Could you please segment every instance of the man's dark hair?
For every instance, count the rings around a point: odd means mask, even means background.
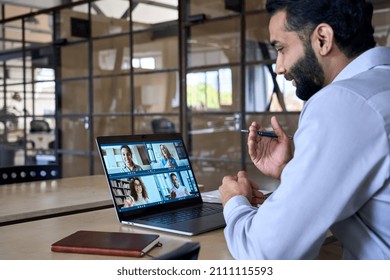
[[[267,11],[271,16],[280,11],[286,11],[287,17],[287,22],[286,26],[287,30],[296,32],[302,40],[307,40],[318,24],[323,23],[329,24],[333,29],[336,43],[339,48],[348,58],[352,58],[373,47],[376,45],[373,34],[375,33],[371,22],[372,20],[373,8],[372,4],[363,0],[268,0],[266,6]]]

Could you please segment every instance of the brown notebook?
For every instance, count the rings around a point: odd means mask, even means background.
[[[56,242],[51,245],[51,250],[55,252],[61,252],[106,255],[124,256],[133,257],[142,257],[147,252],[157,245],[159,240],[159,235],[151,234],[142,234],[118,232],[79,231],[78,231]]]

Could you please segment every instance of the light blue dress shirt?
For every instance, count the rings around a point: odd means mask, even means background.
[[[329,228],[343,245],[343,259],[390,259],[390,253],[390,81],[390,48],[378,47],[364,53],[350,63],[336,78],[333,82],[314,95],[305,105],[301,113],[297,132],[294,136],[295,149],[293,158],[283,170],[279,187],[259,208],[252,207],[244,196],[236,196],[229,200],[224,209],[224,214],[226,221],[225,236],[231,254],[238,259],[311,259],[316,258]]]

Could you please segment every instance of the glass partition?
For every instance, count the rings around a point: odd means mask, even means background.
[[[159,115],[157,114],[152,116],[146,116],[140,115],[135,117],[135,133],[138,134],[163,133],[178,132],[180,131],[179,120],[177,116],[167,115]]]
[[[107,113],[115,115],[125,113],[130,114],[131,108],[130,80],[130,76],[126,75],[120,76],[110,76],[104,77],[94,78],[93,86],[94,90],[94,100],[97,100],[92,104],[94,105],[93,109],[94,113]]]
[[[138,114],[171,113],[175,112],[178,113],[179,109],[179,103],[178,74],[175,70],[170,72],[160,72],[144,74],[136,74],[134,77],[134,112]]]
[[[85,151],[85,152],[89,151],[90,147],[89,136],[89,119],[85,117],[69,117],[65,118],[62,118],[61,129],[65,132],[62,135],[62,147],[64,150],[73,151],[70,153],[76,154],[81,151]],[[74,140],[77,139],[77,141]]]
[[[145,72],[161,70],[176,69],[178,68],[178,49],[177,26],[173,25],[171,26],[167,26],[164,32],[156,30],[145,31],[134,34],[134,51],[132,61],[134,70],[138,72]]]
[[[189,32],[190,36],[188,39],[188,67],[195,67],[219,64],[230,64],[239,63],[240,59],[240,23],[239,18],[234,18],[230,19],[225,19],[212,21],[197,25],[192,26]]]
[[[130,40],[128,35],[123,35],[95,40],[94,39],[92,47],[93,53],[93,59],[92,63],[93,67],[93,76],[104,75],[108,75],[128,73],[130,68],[126,62],[129,58],[129,48]]]
[[[188,2],[190,2],[189,9],[190,13],[189,14],[189,20],[194,21],[205,19],[209,19],[223,17],[231,15],[237,15],[241,9],[241,1],[236,1],[214,0],[210,0],[206,1],[202,0],[192,0]]]
[[[92,23],[91,25],[92,29],[91,33],[92,37],[99,37],[109,35],[128,33],[130,30],[130,24],[128,14],[130,9],[129,5],[130,1],[116,0],[102,0],[91,3],[93,16],[92,17]]]
[[[88,77],[89,73],[88,58],[89,48],[87,43],[79,43],[75,44],[65,45],[61,48],[60,55],[61,53],[61,62],[60,66],[61,76],[62,79]]]
[[[89,85],[88,80],[73,80],[69,81],[62,81],[61,86],[61,98],[62,106],[61,113],[65,115],[68,114],[87,114],[89,111]]]
[[[116,116],[108,115],[104,115],[102,116],[95,116],[94,119],[93,123],[94,133],[94,138],[98,136],[109,135],[119,135],[130,134],[132,126],[129,117],[125,115],[125,116],[118,115]]]
[[[88,11],[89,9],[87,4],[82,4],[84,5],[79,5],[69,9],[70,8],[64,9],[59,11],[59,17],[60,23],[58,27],[58,34],[56,39],[63,41],[63,43],[70,43],[79,41],[83,41],[89,38],[91,34],[91,24],[90,24]]]
[[[276,52],[269,43],[268,24],[269,18],[265,10],[265,0],[194,0],[188,1],[168,0],[138,1],[124,0],[69,1],[60,8],[44,11],[3,3],[0,33],[0,165],[60,162],[64,177],[103,173],[94,142],[97,135],[152,133],[174,131],[182,133],[191,156],[199,183],[217,187],[225,174],[235,174],[241,168],[255,174],[247,155],[245,135],[237,131],[256,120],[268,126],[270,114],[276,114],[290,134],[294,134],[303,103],[295,95],[295,88],[281,76],[274,76]],[[378,46],[389,46],[389,1],[374,3],[373,25]]]

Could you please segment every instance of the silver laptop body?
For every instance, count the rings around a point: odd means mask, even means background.
[[[181,134],[177,133],[167,134],[126,135],[97,137],[96,141],[116,213],[118,218],[121,223],[186,235],[195,235],[224,227],[225,223],[222,212],[222,205],[203,202]],[[130,168],[126,166],[125,160],[129,153],[133,164]]]

